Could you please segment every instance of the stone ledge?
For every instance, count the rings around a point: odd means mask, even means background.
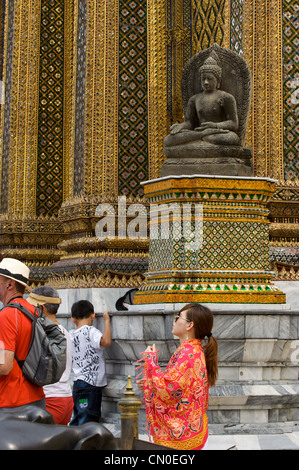
[[[298,422],[290,422],[285,423],[285,422],[272,423],[260,424],[262,423],[257,424],[251,423],[253,424],[217,424],[209,423],[209,435],[230,435],[237,434],[241,435],[270,434],[280,434],[293,432],[298,431],[299,427]]]
[[[292,309],[290,304],[250,304],[228,303],[206,303],[202,302],[201,304],[209,308],[214,313],[230,314],[234,313],[259,314],[263,313],[263,314],[290,313],[299,314],[299,309]],[[134,312],[139,314],[152,313],[174,313],[180,310],[187,303],[159,303],[155,304],[133,305],[128,306],[130,314]]]
[[[231,409],[239,409],[243,407],[250,407],[256,409],[274,408],[276,406],[299,406],[299,386],[298,382],[293,384],[288,384],[270,385],[266,384],[244,385],[217,385],[210,389],[209,406],[209,410],[218,409],[218,407],[228,407]]]

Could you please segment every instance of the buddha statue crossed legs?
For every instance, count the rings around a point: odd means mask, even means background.
[[[218,145],[238,145],[240,140],[236,132],[238,129],[238,116],[235,98],[231,94],[219,89],[222,71],[212,54],[199,69],[198,77],[203,91],[191,97],[188,103],[184,122],[180,124],[174,124],[171,128],[170,135],[165,138],[164,142],[166,146],[176,145],[196,141],[200,141],[207,142]]]
[[[189,82],[196,84],[188,87],[194,92],[199,85],[200,91],[195,93],[190,96],[184,109],[185,122],[173,124],[170,129],[170,133],[164,140],[164,152],[168,160],[163,165],[161,175],[198,173],[248,176],[252,174],[252,165],[250,161],[251,155],[249,149],[244,152],[240,130],[240,123],[236,98],[232,92],[219,88],[223,78],[223,70],[216,50],[227,51],[215,45],[210,48],[208,57],[201,61],[193,62],[193,74]],[[226,76],[226,85],[228,80]]]

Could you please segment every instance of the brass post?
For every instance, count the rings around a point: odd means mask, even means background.
[[[141,405],[141,401],[136,397],[133,388],[130,375],[128,375],[128,381],[125,392],[123,396],[119,401],[118,405],[121,411],[121,437],[120,448],[124,450],[132,450],[134,445],[134,440],[138,438],[138,412]]]

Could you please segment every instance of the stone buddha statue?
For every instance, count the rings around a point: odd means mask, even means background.
[[[236,176],[253,176],[253,171],[250,149],[243,149],[243,142],[245,134],[250,102],[250,72],[244,60],[234,52],[214,44],[212,47],[193,56],[184,68],[182,79],[182,92],[185,122],[173,124],[170,129],[170,133],[164,140],[164,152],[167,158],[162,167],[161,176],[189,174],[198,174]]]

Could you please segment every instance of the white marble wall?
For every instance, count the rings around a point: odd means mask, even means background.
[[[94,306],[97,313],[102,312],[106,310],[116,310],[115,305],[116,301],[126,293],[130,289],[124,288],[84,288],[80,289],[62,289],[58,290],[60,296],[62,300],[62,303],[59,308],[59,314],[70,314],[72,304],[79,300],[89,300]]]
[[[275,285],[286,294],[286,303],[290,305],[292,309],[297,310],[299,310],[299,281],[275,281]]]
[[[227,432],[241,425],[248,430],[262,429],[269,430],[269,426],[279,427],[299,423],[299,304],[299,283],[276,282],[277,286],[287,294],[286,305],[214,304],[208,305],[214,313],[214,322],[213,335],[217,338],[219,345],[219,379],[216,386],[211,389],[209,407],[209,419],[211,424],[221,428],[220,432]],[[58,319],[69,329],[74,328],[70,318],[71,305],[77,300],[86,299],[93,303],[97,315],[95,326],[103,328],[102,311],[111,310],[111,321],[113,344],[106,352],[107,370],[109,381],[105,394],[103,405],[106,416],[119,414],[117,403],[125,389],[128,374],[132,377],[135,390],[138,395],[138,391],[134,383],[136,362],[147,345],[155,342],[159,351],[159,360],[164,367],[179,343],[171,334],[171,330],[174,314],[183,306],[179,304],[131,306],[128,311],[116,312],[115,302],[130,289],[90,289],[60,290],[59,293],[63,301],[59,309]],[[140,410],[141,427],[144,422],[144,409]]]

